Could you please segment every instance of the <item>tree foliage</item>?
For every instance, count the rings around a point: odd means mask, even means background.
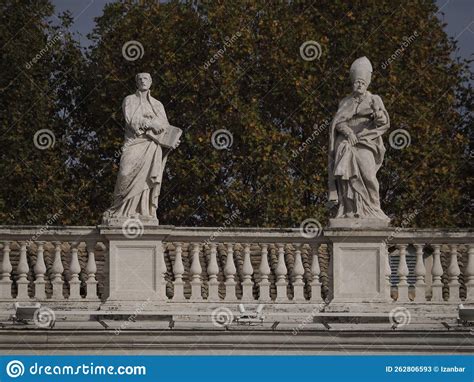
[[[324,0],[315,3],[302,1],[264,2],[172,1],[159,5],[154,1],[136,3],[118,2],[106,5],[91,35],[92,45],[83,55],[72,35],[65,33],[66,39],[34,69],[33,82],[23,80],[0,97],[2,131],[13,127],[7,139],[7,158],[0,163],[3,172],[14,171],[0,187],[0,217],[6,222],[41,223],[61,198],[67,211],[61,218],[61,224],[98,224],[102,212],[110,205],[123,139],[122,98],[135,91],[134,77],[137,72],[151,72],[154,83],[152,94],[164,103],[170,122],[185,129],[181,145],[169,158],[160,200],[159,218],[162,223],[180,225],[222,225],[231,215],[236,226],[298,226],[305,218],[315,218],[324,224],[329,214],[327,203],[327,148],[329,123],[341,99],[351,91],[347,71],[355,58],[365,55],[373,62],[374,70],[370,91],[381,96],[391,117],[391,131],[401,128],[408,131],[412,144],[398,151],[389,145],[389,132],[384,138],[388,151],[380,175],[382,207],[400,226],[469,226],[467,159],[467,136],[472,122],[469,112],[472,100],[467,63],[451,58],[457,46],[445,35],[433,1],[348,2]],[[44,13],[24,5],[38,20],[21,50],[16,42],[6,44],[8,55],[2,58],[2,89],[21,73],[18,69],[55,32],[42,20],[52,12],[46,0],[40,3]],[[52,149],[38,151],[31,145],[31,135],[44,125],[54,129],[61,142]],[[232,147],[218,151],[211,143],[212,133],[224,128],[232,134]],[[299,49],[308,40],[321,45],[320,59],[304,61]],[[128,41],[138,41],[143,47],[143,57],[133,61],[125,59],[122,49]],[[15,118],[45,91],[52,94],[30,114],[23,115],[21,128]],[[9,19],[0,28],[13,30],[25,20]],[[12,33],[1,31],[2,46]],[[18,18],[28,18],[27,13],[14,10]],[[21,206],[21,197],[26,197],[28,208]],[[63,18],[64,29],[68,27],[68,16]],[[17,157],[26,156],[24,165]]]

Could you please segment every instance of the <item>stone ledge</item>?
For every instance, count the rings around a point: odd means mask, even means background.
[[[389,227],[390,220],[385,220],[373,218],[334,218],[329,220],[329,228],[334,228],[357,229],[380,229]]]
[[[114,330],[83,330],[79,332],[72,330],[8,330],[0,330],[0,354],[32,354],[39,355],[55,353],[64,354],[127,354],[260,354],[365,354],[472,354],[474,350],[474,337],[467,332],[437,332],[425,330],[407,332],[397,331],[302,331],[295,335],[291,330],[276,332],[268,331],[243,330],[238,332],[198,330],[126,330],[117,335]]]

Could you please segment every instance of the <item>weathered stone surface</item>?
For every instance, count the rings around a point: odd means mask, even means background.
[[[329,228],[340,228],[353,229],[364,228],[368,229],[372,228],[376,229],[383,228],[388,228],[390,221],[389,219],[367,218],[335,218],[329,220]]]
[[[160,136],[170,137],[169,130],[178,131],[181,130],[169,124],[164,107],[161,103],[150,95],[152,80],[149,73],[140,73],[136,75],[137,92],[126,97],[123,102],[122,108],[126,124],[125,129],[125,141],[123,145],[119,171],[114,192],[114,201],[112,207],[104,213],[103,224],[110,225],[120,225],[124,224],[123,218],[133,218],[147,223],[158,225],[156,213],[165,165],[170,151],[179,145],[179,134],[170,134],[177,139],[173,142],[164,141]]]
[[[330,132],[328,170],[329,174],[329,200],[339,205],[336,216],[338,218],[354,218],[390,220],[380,208],[379,185],[376,175],[383,162],[385,151],[382,135],[388,130],[390,125],[389,116],[380,97],[367,91],[372,76],[372,65],[366,57],[361,57],[352,64],[350,74],[353,90],[352,94],[346,97],[339,103],[339,107],[331,125]],[[361,220],[359,224],[369,223],[369,220]]]

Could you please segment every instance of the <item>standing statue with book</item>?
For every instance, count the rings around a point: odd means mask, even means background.
[[[159,224],[156,214],[164,170],[169,153],[179,145],[179,140],[182,130],[169,124],[163,104],[150,95],[152,80],[150,73],[138,73],[136,77],[137,92],[126,97],[123,102],[122,107],[125,120],[125,141],[123,145],[119,171],[114,192],[114,201],[112,206],[104,215],[104,224],[121,224],[124,219],[135,218],[150,224]]]

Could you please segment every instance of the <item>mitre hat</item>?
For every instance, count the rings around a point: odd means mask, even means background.
[[[352,83],[358,79],[361,79],[365,81],[367,85],[370,83],[373,69],[371,64],[368,58],[364,56],[357,59],[353,62],[350,68],[350,77]]]

